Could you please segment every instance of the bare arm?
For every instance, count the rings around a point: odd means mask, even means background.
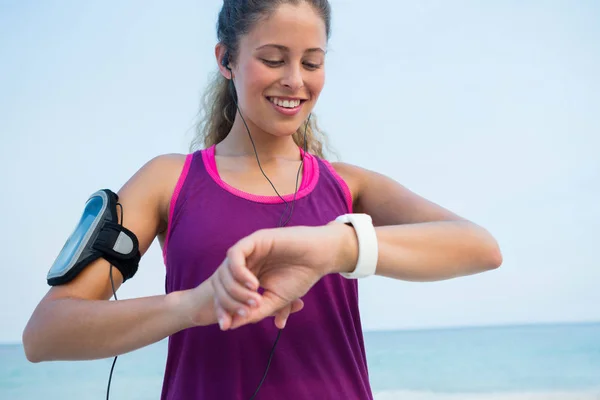
[[[54,360],[79,360],[104,358],[129,352],[156,342],[178,331],[194,325],[213,323],[216,319],[212,306],[211,283],[206,282],[196,288],[193,296],[182,296],[183,291],[170,294],[129,300],[109,301],[112,291],[109,275],[110,264],[102,258],[88,265],[73,281],[65,285],[52,287],[36,308],[23,333],[23,343],[28,360],[35,362]],[[142,255],[146,252],[157,234],[164,229],[170,198],[183,164],[183,156],[159,156],[148,163],[130,179],[118,193],[124,212],[124,226],[136,234]],[[122,277],[117,269],[113,268],[115,290],[122,284]],[[193,309],[199,309],[192,321]]]
[[[497,242],[487,230],[415,194],[388,177],[347,164],[335,163],[335,167],[350,185],[355,201],[355,212],[363,212],[371,215],[376,226],[379,245],[379,257],[376,275],[411,281],[435,281],[483,272],[500,266],[502,258]],[[340,272],[347,272],[355,266],[357,257],[357,240],[352,228],[339,225],[339,233],[347,245],[343,246],[345,262],[339,264]]]
[[[180,293],[166,295],[115,301],[83,299],[74,297],[60,298],[46,297],[36,309],[23,335],[23,341],[27,358],[32,362],[60,360],[86,360],[106,358],[126,353],[147,346],[183,329],[193,326],[189,317],[183,312],[176,298]],[[212,296],[206,294],[204,302],[197,305],[207,309],[212,308]],[[204,283],[204,293],[208,293],[211,288]]]

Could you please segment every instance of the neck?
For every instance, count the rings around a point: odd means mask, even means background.
[[[291,135],[279,137],[271,134],[262,130],[254,124],[247,117],[246,120],[254,145],[253,146],[243,121],[238,112],[230,132],[224,140],[217,145],[218,153],[224,156],[248,156],[255,157],[254,146],[261,161],[267,161],[272,159],[281,158],[295,160],[300,160],[300,155],[299,150]]]

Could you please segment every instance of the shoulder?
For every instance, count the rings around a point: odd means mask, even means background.
[[[170,201],[173,193],[185,166],[188,154],[169,153],[156,156],[145,163],[131,178],[125,185],[122,190],[134,191],[144,195],[148,201],[153,200],[162,221],[167,222]]]
[[[329,162],[329,163],[337,174],[342,178],[350,190],[353,200],[356,201],[360,196],[363,183],[368,177],[370,171],[365,169],[348,163],[340,162]]]
[[[177,181],[184,167],[188,155],[172,153],[159,155],[146,162],[136,173],[132,179],[144,181],[148,186],[157,190],[167,188],[175,181]]]
[[[143,168],[163,168],[170,169],[180,167],[182,167],[186,160],[188,154],[172,153],[167,154],[163,154],[156,156],[148,161]]]

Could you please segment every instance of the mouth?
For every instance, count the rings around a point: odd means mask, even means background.
[[[288,109],[294,109],[298,107],[307,100],[305,99],[298,98],[280,97],[267,97],[267,100],[276,106]]]
[[[307,101],[306,99],[285,97],[275,97],[267,96],[266,98],[277,112],[286,116],[294,116],[298,114],[302,108],[303,104]]]

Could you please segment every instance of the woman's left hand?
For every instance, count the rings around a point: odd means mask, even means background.
[[[257,322],[271,315],[276,315],[275,324],[282,329],[290,313],[298,311],[302,308],[301,297],[305,295],[312,286],[327,274],[346,269],[356,263],[357,255],[357,241],[353,228],[337,222],[333,222],[327,225],[316,227],[289,227],[260,230],[242,239],[230,248],[223,263],[211,278],[214,292],[215,310],[222,330],[233,329],[251,323]],[[248,270],[256,277],[263,292],[259,302],[253,306],[245,305],[238,297],[249,289],[258,290],[256,283],[248,280]]]

